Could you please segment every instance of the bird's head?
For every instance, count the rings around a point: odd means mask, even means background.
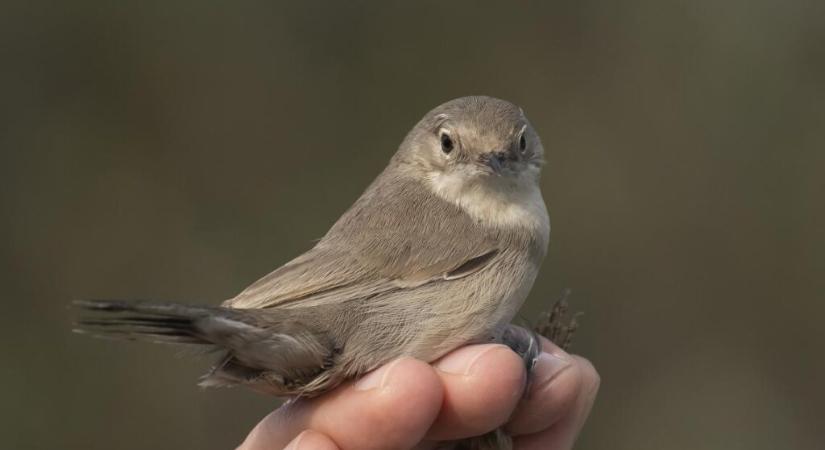
[[[526,209],[540,211],[532,216],[545,215],[539,187],[540,170],[544,160],[544,151],[539,137],[519,107],[507,101],[484,96],[461,97],[445,103],[430,111],[408,134],[394,158],[395,166],[424,181],[435,194],[462,207],[481,220],[491,221],[520,221],[520,211]]]
[[[437,186],[460,185],[466,188],[489,186],[493,188],[523,185],[537,185],[541,167],[544,161],[544,151],[539,137],[519,107],[509,102],[491,97],[471,96],[448,101],[429,112],[409,133],[396,157],[414,167]]]

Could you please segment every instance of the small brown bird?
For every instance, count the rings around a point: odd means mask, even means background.
[[[507,343],[524,357],[529,368],[540,347],[532,333],[509,324],[530,291],[548,246],[550,224],[538,181],[545,154],[539,137],[520,108],[508,102],[490,97],[463,97],[443,104],[430,111],[408,134],[386,168],[313,248],[257,281],[236,296],[215,307],[153,302],[83,301],[80,306],[101,314],[81,321],[79,331],[166,343],[195,344],[223,351],[223,357],[199,383],[204,386],[242,385],[277,396],[315,396],[403,355],[429,362],[465,344],[496,341]],[[551,337],[565,340],[571,326],[560,325],[557,307]]]

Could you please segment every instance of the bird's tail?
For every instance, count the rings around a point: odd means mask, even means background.
[[[77,307],[83,310],[84,314],[75,324],[74,332],[95,337],[128,340],[140,340],[160,343],[175,344],[220,345],[220,343],[204,329],[204,325],[212,318],[224,317],[228,320],[237,313],[226,308],[216,307],[192,306],[184,304],[140,301],[132,302],[113,300],[80,300],[73,303]]]
[[[279,395],[307,395],[305,385],[314,380],[328,367],[339,350],[326,334],[309,325],[311,321],[303,320],[288,311],[276,309],[241,309],[156,302],[132,302],[112,300],[84,300],[73,303],[86,313],[76,323],[75,332],[98,337],[129,340],[138,340],[169,344],[194,344],[209,350],[218,350],[224,353],[218,364],[200,380],[202,386],[222,386],[242,384],[261,391]]]

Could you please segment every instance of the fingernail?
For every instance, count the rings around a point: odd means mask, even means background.
[[[376,388],[379,388],[384,386],[392,369],[401,359],[398,359],[369,373],[355,383],[355,390],[364,391]]]
[[[510,352],[509,347],[502,345],[492,345],[482,349],[475,347],[466,347],[452,353],[438,361],[434,367],[443,372],[451,374],[462,375],[468,375],[472,373],[475,363],[484,356],[493,352],[502,351]]]
[[[288,446],[283,449],[286,450],[299,450],[300,448],[301,441],[303,441],[305,437],[309,432],[310,431],[306,430],[302,432],[288,445]]]
[[[538,357],[532,372],[536,377],[534,382],[537,387],[542,387],[548,384],[567,368],[572,365],[572,359],[566,356],[551,354],[553,353],[542,352]]]

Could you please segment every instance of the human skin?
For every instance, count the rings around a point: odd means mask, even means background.
[[[436,448],[436,442],[480,435],[502,426],[513,436],[515,450],[570,450],[592,407],[601,380],[592,364],[584,358],[568,354],[542,337],[543,352],[533,371],[528,389],[524,392],[526,376],[522,360],[506,346],[495,344],[474,345],[460,348],[430,365],[411,358],[399,358],[356,381],[343,385],[320,397],[289,402],[272,412],[256,425],[238,450],[286,449],[297,450],[429,449]]]

